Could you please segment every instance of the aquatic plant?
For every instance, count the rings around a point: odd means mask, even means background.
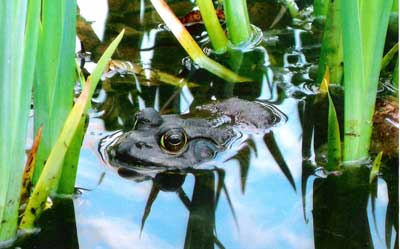
[[[326,17],[321,49],[317,77],[317,82],[321,82],[325,72],[326,68],[329,68],[330,82],[336,84],[341,84],[343,81],[343,54],[342,31],[342,26],[340,17],[341,13],[340,0],[335,0],[333,1],[324,1],[328,3],[327,4]]]
[[[67,116],[71,109],[73,104],[75,79],[75,66],[76,8],[77,10],[76,1],[53,1],[43,0],[42,4],[38,46],[38,52],[36,62],[34,85],[34,130],[37,131],[39,127],[43,127],[43,133],[37,154],[35,169],[33,177],[33,183],[36,184],[46,160],[59,135]],[[69,156],[65,163],[69,167],[63,167],[68,170],[72,167],[76,169],[78,155]],[[73,193],[74,177],[70,178],[71,183],[62,182],[71,186],[68,192],[64,186],[64,192]]]
[[[328,3],[327,17],[321,51],[321,55],[318,72],[318,80],[322,80],[323,73],[328,65],[331,82],[344,85],[344,108],[344,141],[343,160],[348,162],[362,160],[368,158],[372,127],[372,118],[374,110],[382,58],[388,25],[392,1],[340,1],[336,0]]]
[[[35,0],[29,1],[25,0],[23,1],[2,1],[0,5],[0,25],[2,28],[2,37],[0,40],[0,73],[1,101],[0,116],[2,121],[0,125],[0,220],[0,241],[10,240],[14,237],[17,229],[18,212],[21,181],[25,156],[25,139],[27,134],[28,116],[30,108],[32,86],[38,39],[40,11],[41,0]]]
[[[123,30],[116,39],[112,42],[98,62],[96,67],[92,74],[84,85],[82,92],[74,105],[74,106],[69,114],[61,133],[52,149],[37,183],[25,210],[20,227],[26,230],[32,229],[34,226],[34,222],[40,214],[43,209],[43,204],[52,189],[57,183],[61,175],[62,166],[63,160],[59,159],[64,158],[77,130],[85,121],[85,114],[90,106],[92,96],[97,84],[111,57],[123,36],[124,30]]]
[[[202,50],[179,20],[168,6],[163,0],[150,0],[158,13],[167,25],[171,31],[185,50],[197,65],[226,80],[230,82],[242,82],[249,81],[249,79],[240,76],[225,67],[219,63],[213,60],[206,56]]]
[[[344,122],[344,152],[343,157],[344,161],[351,161],[364,159],[368,157],[369,148],[372,128],[372,118],[374,109],[383,51],[389,19],[391,9],[393,1],[389,0],[382,0],[378,1],[372,0],[362,1],[343,1],[341,10],[344,60],[345,115]]]
[[[34,120],[36,128],[44,127],[43,135],[41,139],[42,149],[37,154],[41,157],[38,161],[42,163],[47,160],[44,174],[40,173],[41,165],[37,170],[36,177],[39,181],[35,189],[37,196],[29,200],[22,227],[26,229],[32,228],[34,220],[40,215],[40,211],[44,208],[48,194],[56,190],[60,179],[60,174],[69,179],[62,183],[62,191],[72,191],[75,179],[76,167],[70,167],[77,163],[83,130],[81,130],[72,153],[72,157],[64,157],[73,138],[76,134],[75,129],[79,126],[83,129],[83,112],[74,112],[76,117],[73,121],[69,118],[61,137],[57,140],[65,119],[71,109],[73,101],[73,89],[75,82],[75,31],[76,1],[21,0],[2,2],[0,8],[0,22],[4,35],[0,40],[1,105],[0,114],[2,121],[0,125],[0,137],[2,141],[0,148],[0,240],[7,244],[15,237],[18,226],[18,213],[20,206],[20,199],[27,132],[29,112],[31,108],[32,92],[34,92],[34,105],[35,115]],[[74,109],[86,110],[95,86],[105,68],[113,50],[110,50],[105,56],[92,77],[89,90],[85,90]],[[52,143],[57,145],[53,148],[54,153],[47,159],[46,151]],[[69,166],[63,168],[69,170],[66,174],[62,173],[64,162]],[[23,190],[24,195],[28,195],[29,191]],[[42,178],[50,181],[41,181]]]

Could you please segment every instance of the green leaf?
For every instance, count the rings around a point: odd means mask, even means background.
[[[84,117],[84,114],[90,105],[91,98],[95,88],[112,55],[122,38],[124,33],[124,29],[104,52],[92,74],[89,78],[68,117],[57,141],[52,149],[37,183],[25,210],[20,225],[21,229],[29,231],[34,228],[34,222],[39,216],[43,210],[46,200],[50,193],[57,183],[57,179],[61,173],[62,163],[68,148],[72,141],[78,127]]]
[[[2,33],[6,35],[6,39],[0,39],[0,83],[0,106],[0,118],[3,122],[0,122],[0,168],[0,241],[9,240],[14,237],[17,229],[19,201],[21,186],[21,182],[15,179],[22,179],[25,154],[26,135],[32,88],[33,68],[35,64],[36,51],[38,41],[37,37],[40,23],[40,0],[22,0],[18,1],[2,1],[0,5],[0,25],[2,28]]]
[[[332,99],[328,90],[329,109],[328,116],[328,162],[326,170],[332,171],[334,170],[338,170],[341,162],[342,152],[341,154],[341,149],[340,130],[335,107]]]
[[[378,176],[381,164],[381,161],[383,152],[382,151],[378,153],[378,154],[374,160],[372,164],[372,168],[370,173],[369,182],[371,185],[373,182],[377,177]]]
[[[392,0],[361,0],[356,1],[342,1],[342,29],[344,56],[344,77],[345,99],[344,136],[344,161],[362,160],[367,158],[368,154],[372,129],[372,116],[373,116],[383,49],[387,30]]]
[[[381,66],[381,71],[386,68],[386,67],[394,57],[398,51],[398,43],[396,43],[386,54],[382,59]]]

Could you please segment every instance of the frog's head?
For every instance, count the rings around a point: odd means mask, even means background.
[[[109,156],[113,165],[125,167],[152,166],[156,167],[181,168],[191,167],[213,159],[218,152],[224,149],[224,145],[234,136],[234,132],[230,129],[218,128],[212,126],[207,120],[201,119],[184,119],[176,115],[165,115],[161,116],[158,112],[151,108],[146,108],[136,114],[136,119],[135,124],[132,130],[122,135],[109,149]]]

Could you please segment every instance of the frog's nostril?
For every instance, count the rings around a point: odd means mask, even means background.
[[[142,142],[136,142],[135,145],[138,149],[142,149],[144,145],[144,143]]]
[[[138,149],[147,148],[151,149],[152,147],[152,146],[147,144],[144,142],[136,142],[135,145]]]

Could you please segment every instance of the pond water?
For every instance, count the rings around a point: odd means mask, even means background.
[[[125,26],[128,32],[113,58],[140,64],[144,73],[140,76],[118,73],[102,82],[93,100],[87,132],[82,147],[76,184],[78,194],[71,200],[56,200],[53,208],[41,217],[42,232],[22,243],[21,248],[252,248],[337,248],[346,241],[347,248],[386,248],[397,240],[398,180],[397,169],[387,163],[386,174],[378,178],[376,197],[372,198],[364,181],[355,180],[347,190],[335,189],[334,174],[327,177],[317,164],[321,160],[318,150],[326,141],[326,127],[313,128],[313,124],[326,124],[325,110],[308,111],[318,88],[314,81],[318,64],[320,32],[312,27],[308,16],[293,22],[287,12],[271,29],[271,25],[281,9],[279,3],[272,1],[250,1],[248,5],[252,23],[263,31],[257,48],[245,55],[241,73],[254,76],[257,80],[251,83],[230,84],[202,70],[195,70],[183,50],[162,23],[148,1],[97,1],[82,0],[78,2],[82,19],[79,33],[85,49],[91,52],[92,60],[96,61],[106,45]],[[235,96],[252,101],[256,100],[271,104],[284,113],[286,120],[262,132],[244,132],[242,136],[223,157],[218,157],[206,166],[184,171],[185,175],[172,172],[157,175],[153,172],[140,179],[123,174],[107,162],[105,147],[117,132],[132,129],[135,113],[145,107],[152,107],[164,113],[186,114],[196,106]],[[201,85],[194,88],[180,88],[158,82],[156,70],[183,78]],[[181,17],[195,6],[189,1],[170,1],[170,6]],[[190,29],[202,45],[208,45],[202,25],[191,25]],[[365,170],[358,170],[356,179],[367,179]],[[93,64],[87,61],[84,66],[90,71]],[[56,218],[61,211],[64,219]],[[353,196],[342,191],[354,191]]]

